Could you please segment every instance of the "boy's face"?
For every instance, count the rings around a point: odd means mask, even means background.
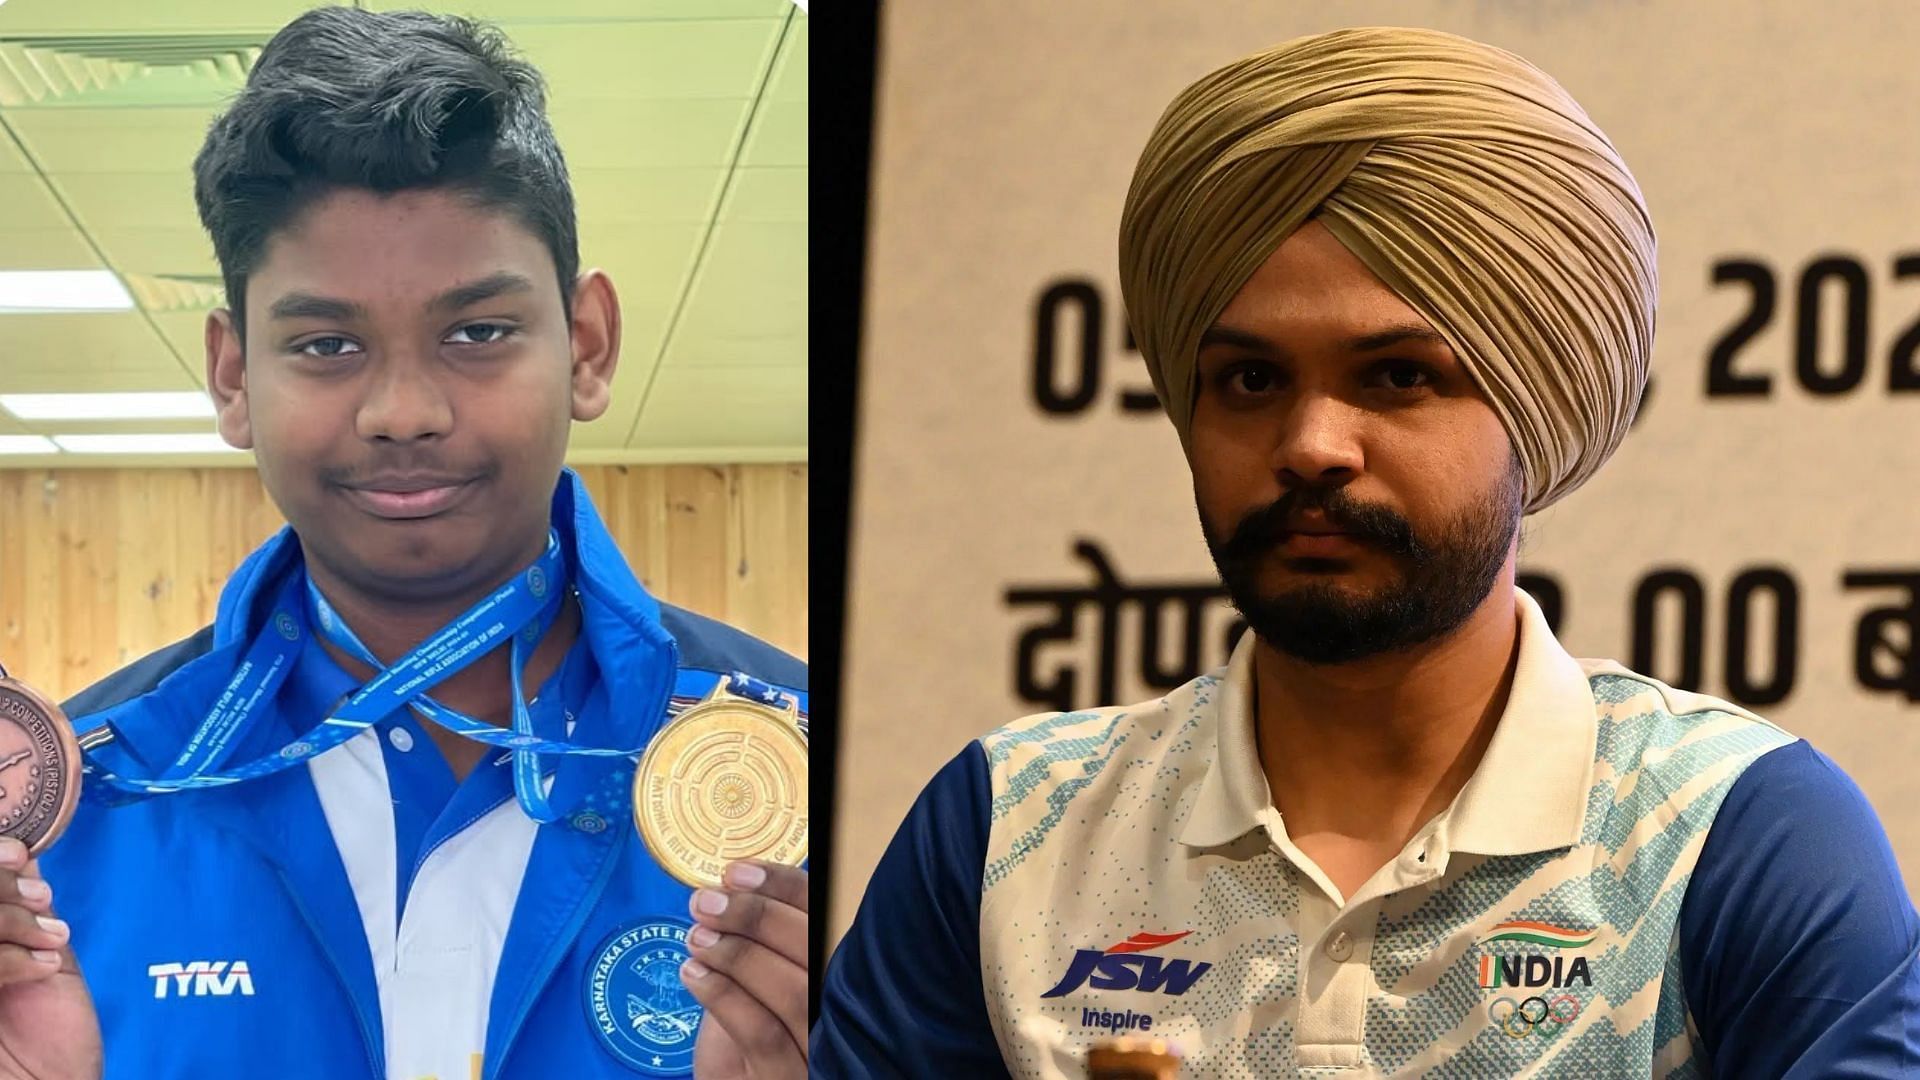
[[[297,533],[321,583],[342,582],[369,596],[422,600],[485,590],[536,557],[545,542],[552,488],[563,462],[570,420],[592,420],[605,411],[618,348],[618,304],[604,275],[589,271],[578,284],[571,327],[555,284],[555,265],[541,241],[507,212],[481,208],[445,190],[412,190],[388,195],[342,188],[324,197],[272,236],[247,284],[244,356],[227,311],[213,312],[207,326],[208,373],[223,436],[233,446],[254,450],[264,485]]]

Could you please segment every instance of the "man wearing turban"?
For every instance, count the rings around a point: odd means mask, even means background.
[[[1182,1076],[1920,1076],[1920,926],[1877,818],[1853,783],[1811,746],[1737,706],[1564,651],[1514,575],[1521,517],[1572,493],[1624,439],[1645,385],[1657,294],[1654,233],[1636,183],[1607,138],[1558,83],[1514,54],[1433,30],[1356,29],[1298,39],[1230,64],[1188,87],[1168,108],[1141,155],[1120,225],[1120,275],[1135,336],[1189,461],[1203,532],[1230,595],[1251,628],[1226,667],[1150,703],[1022,719],[974,741],[929,784],[875,871],[855,921],[828,968],[811,1061],[816,1076],[1085,1076],[1085,1048],[1116,1034],[1165,1038],[1185,1054]]]

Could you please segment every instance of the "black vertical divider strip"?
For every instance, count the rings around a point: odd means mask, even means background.
[[[810,366],[811,596],[809,656],[812,712],[809,785],[814,808],[810,842],[809,1015],[817,1018],[825,964],[836,810],[842,671],[856,440],[875,86],[879,53],[878,2],[823,4],[823,32],[811,36],[810,47],[825,46],[813,59],[810,93]]]

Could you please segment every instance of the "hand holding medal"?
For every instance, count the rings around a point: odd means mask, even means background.
[[[97,1016],[70,945],[68,927],[54,915],[52,892],[32,860],[55,841],[73,815],[80,789],[80,749],[67,719],[57,706],[0,669],[0,1080],[95,1080],[103,1071],[102,1039]]]
[[[702,1080],[806,1076],[807,875],[796,866],[806,859],[808,833],[806,726],[795,703],[768,684],[737,673],[722,678],[706,698],[677,715],[651,740],[636,772],[632,802],[636,827],[658,863],[679,880],[697,887],[689,906],[696,925],[687,937],[692,956],[682,968],[682,981],[707,1013],[695,1044],[695,1075]]]

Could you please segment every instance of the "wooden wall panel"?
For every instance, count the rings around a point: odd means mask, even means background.
[[[0,470],[0,662],[54,698],[63,698],[122,666],[209,623],[230,571],[284,522],[251,469],[77,470]],[[637,577],[658,597],[732,624],[803,658],[807,655],[807,466],[803,465],[595,466],[578,469]]]

